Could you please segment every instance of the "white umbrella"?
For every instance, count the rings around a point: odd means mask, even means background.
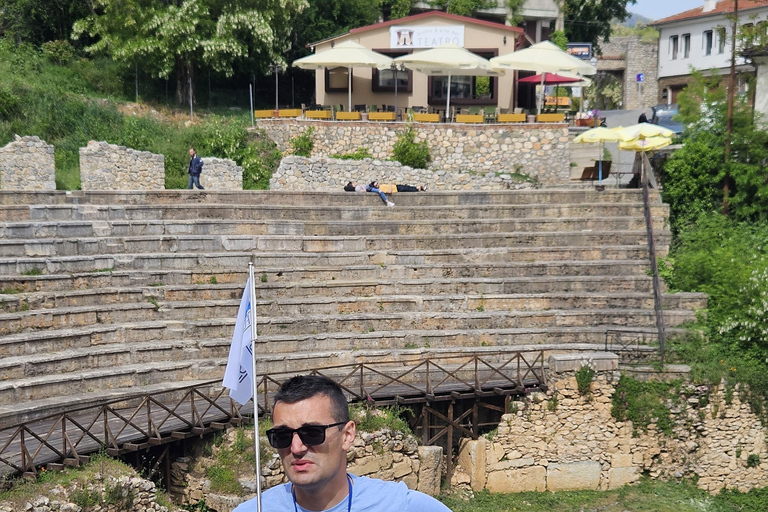
[[[392,62],[391,58],[377,52],[370,50],[359,44],[352,41],[344,41],[327,50],[294,61],[292,65],[302,69],[321,70],[330,67],[348,67],[348,108],[351,112],[352,67],[368,67],[382,69],[388,69]]]
[[[535,44],[525,49],[489,59],[493,68],[500,70],[524,70],[537,72],[542,74],[542,86],[545,73],[573,73],[579,75],[596,75],[596,68],[587,62],[570,55],[554,44],[548,41],[544,41]],[[539,103],[539,113],[542,107]]]
[[[450,110],[451,76],[497,76],[504,75],[503,71],[493,69],[488,60],[473,53],[453,43],[447,43],[438,47],[395,58],[394,61],[401,64],[410,69],[433,76],[448,76],[448,83],[446,105],[446,118],[448,118]]]

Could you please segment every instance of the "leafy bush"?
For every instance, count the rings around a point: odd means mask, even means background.
[[[41,49],[42,53],[47,59],[56,64],[61,65],[65,64],[71,60],[75,55],[75,49],[68,41],[62,40],[58,40],[54,41],[49,41],[42,44]]]
[[[577,383],[578,390],[581,395],[588,395],[591,390],[591,385],[594,379],[595,373],[594,369],[588,366],[583,366],[576,372],[575,376]]]
[[[666,402],[670,397],[670,389],[678,383],[652,382],[642,382],[622,375],[612,397],[612,407],[611,414],[618,421],[633,421],[633,428],[637,431],[645,431],[655,417],[658,430],[671,436],[673,423]]]
[[[309,127],[300,134],[292,138],[290,142],[293,154],[304,157],[310,157],[314,147],[314,143],[312,138],[314,133],[314,127]]]
[[[334,154],[330,156],[333,158],[343,160],[362,160],[368,158],[373,158],[370,152],[367,148],[359,148],[354,151],[349,153],[343,154]]]
[[[20,113],[21,101],[19,97],[8,89],[4,87],[0,87],[0,120],[8,120]]]
[[[374,432],[386,428],[393,431],[397,431],[410,434],[411,430],[403,416],[407,411],[398,407],[378,408],[373,408],[369,407],[364,404],[355,404],[350,407],[350,416],[356,423],[358,430],[364,432]]]
[[[415,168],[425,169],[431,160],[427,141],[423,141],[419,143],[415,143],[415,132],[412,126],[408,125],[398,136],[393,148],[393,159],[405,165]]]

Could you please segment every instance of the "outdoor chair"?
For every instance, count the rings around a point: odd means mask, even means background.
[[[496,122],[497,115],[497,111],[496,107],[484,107],[483,112],[484,110],[484,119],[486,123],[491,123]]]
[[[368,105],[368,112],[378,112],[379,110],[377,105]]]
[[[365,112],[366,110],[366,105],[364,104],[358,104],[354,105],[354,111],[359,112]]]
[[[470,115],[479,115],[483,113],[482,108],[480,107],[469,107],[467,113]]]

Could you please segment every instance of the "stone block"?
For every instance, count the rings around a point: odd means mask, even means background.
[[[481,490],[485,487],[486,469],[486,449],[488,442],[483,436],[476,440],[463,439],[461,444],[458,457],[458,464],[470,475],[470,485],[473,490],[477,491]]]
[[[526,468],[491,472],[488,475],[486,487],[490,492],[509,493],[537,491],[545,491],[547,487],[547,469],[541,466],[534,466]]]
[[[608,472],[608,490],[616,489],[630,483],[637,481],[640,477],[640,472],[638,467],[616,467],[610,469]]]
[[[550,463],[547,469],[547,490],[554,492],[566,490],[597,490],[600,484],[601,470],[601,466],[599,462],[593,461],[581,461],[583,462],[563,463]]]
[[[626,467],[633,467],[633,454],[614,453],[611,457],[611,465],[613,468]]]
[[[577,371],[583,366],[591,366],[596,372],[606,371],[610,371],[618,369],[619,357],[615,354],[608,352],[582,352],[584,353],[563,354],[551,355],[548,360],[550,371],[557,373],[569,371]]]
[[[420,462],[420,466],[418,476],[418,483],[417,490],[426,494],[434,496],[438,495],[440,491],[442,456],[442,448],[438,446],[419,446],[418,451]]]

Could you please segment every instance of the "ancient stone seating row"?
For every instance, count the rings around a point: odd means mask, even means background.
[[[525,192],[400,194],[397,208],[384,208],[372,194],[235,192],[229,193],[24,193],[17,197],[0,191],[0,321],[0,426],[16,417],[30,417],[63,408],[150,387],[222,377],[249,260],[256,267],[260,369],[269,372],[365,361],[393,361],[422,353],[490,352],[496,347],[543,347],[552,352],[602,346],[606,328],[654,331],[655,327],[642,208],[638,192],[542,191]],[[665,318],[671,329],[693,318],[694,311],[706,304],[702,294],[665,295]],[[664,252],[669,241],[666,206],[658,203],[653,207],[658,242]]]

